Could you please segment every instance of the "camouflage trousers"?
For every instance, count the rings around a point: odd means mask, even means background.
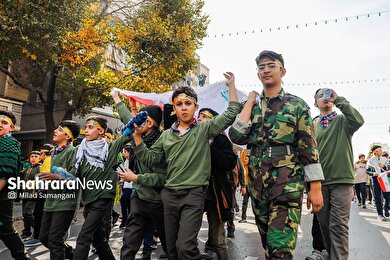
[[[265,255],[266,259],[293,259],[293,250],[295,249],[297,240],[297,232],[301,217],[302,201],[304,184],[303,179],[303,173],[301,178],[301,172],[297,173],[297,168],[282,167],[282,172],[290,172],[291,176],[297,176],[297,178],[290,178],[294,182],[280,183],[271,181],[267,178],[263,179],[263,186],[255,197],[251,192],[252,206],[257,226],[261,236],[262,244],[265,250]],[[268,171],[267,176],[277,176],[281,168]]]

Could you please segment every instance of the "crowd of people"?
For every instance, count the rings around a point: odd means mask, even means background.
[[[314,103],[321,113],[312,120],[309,106],[304,100],[282,89],[282,78],[286,73],[283,56],[272,51],[262,51],[256,59],[257,75],[263,86],[262,92],[252,91],[244,103],[238,103],[234,74],[229,72],[224,74],[229,92],[229,104],[227,110],[220,114],[210,108],[199,106],[196,92],[190,87],[180,87],[173,91],[171,104],[165,104],[163,110],[157,105],[146,106],[137,113],[136,108],[128,109],[117,92],[111,92],[121,120],[125,125],[123,133],[116,138],[108,129],[107,120],[99,115],[86,118],[84,131],[75,121],[65,120],[53,132],[53,145],[47,144],[29,154],[29,165],[21,169],[20,160],[20,143],[10,135],[17,121],[10,111],[0,111],[0,237],[15,259],[29,259],[24,248],[42,244],[50,250],[50,259],[87,259],[92,245],[100,260],[116,259],[109,245],[111,229],[119,215],[112,208],[119,199],[122,211],[123,244],[120,253],[120,259],[135,259],[143,241],[142,259],[150,259],[154,236],[158,236],[164,253],[160,257],[174,260],[211,259],[214,252],[220,260],[229,259],[224,228],[227,222],[229,237],[234,237],[234,211],[238,207],[235,193],[238,186],[244,198],[240,223],[246,222],[247,205],[250,198],[266,259],[293,259],[301,217],[303,194],[307,191],[307,206],[313,212],[313,254],[306,259],[322,259],[321,251],[326,249],[331,259],[348,259],[348,224],[352,200],[355,194],[361,207],[366,208],[366,191],[372,188],[379,221],[385,221],[389,214],[389,195],[381,192],[377,179],[381,172],[388,172],[386,158],[379,145],[372,147],[372,157],[366,161],[364,155],[359,155],[359,161],[353,164],[352,135],[365,123],[361,114],[332,89],[320,88],[314,94]],[[12,219],[13,202],[8,195],[10,191],[9,180],[19,175],[24,181],[45,180],[50,183],[48,188],[25,188],[29,196],[23,191],[23,206],[24,228],[20,237],[14,229]],[[76,210],[83,207],[84,220],[74,249],[65,242]],[[199,251],[197,239],[205,211],[208,219],[208,239],[203,253]],[[240,154],[234,152],[232,143],[247,146]],[[80,180],[90,184],[75,188],[71,184]],[[85,136],[78,146],[73,145],[81,132]],[[53,183],[61,183],[66,187],[59,189]],[[341,110],[341,115],[335,112],[335,107]],[[386,202],[382,209],[382,196]],[[230,126],[228,133],[223,132]]]

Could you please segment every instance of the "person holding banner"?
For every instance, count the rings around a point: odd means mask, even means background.
[[[234,143],[247,146],[250,151],[249,174],[248,189],[251,196],[252,208],[265,252],[266,259],[292,259],[297,239],[297,234],[301,216],[304,181],[310,182],[310,190],[308,198],[308,206],[313,206],[312,212],[318,212],[323,204],[321,192],[321,180],[323,180],[323,173],[318,160],[318,153],[309,106],[300,98],[285,92],[282,86],[282,78],[286,73],[283,56],[272,51],[262,51],[256,59],[257,75],[263,85],[263,91],[260,96],[255,90],[251,92],[240,113],[229,132],[229,136]]]
[[[182,259],[200,259],[201,255],[198,248],[197,238],[202,222],[202,218],[207,187],[211,171],[211,161],[209,140],[219,134],[233,123],[234,119],[239,112],[239,106],[233,73],[229,72],[224,74],[226,80],[226,84],[229,89],[229,106],[225,112],[200,125],[195,117],[195,111],[199,108],[197,95],[193,89],[188,87],[179,87],[172,93],[173,107],[178,119],[171,128],[163,132],[159,139],[148,149],[146,145],[142,140],[141,128],[137,126],[134,136],[136,146],[134,150],[138,159],[148,167],[160,164],[162,160],[167,162],[167,174],[165,186],[161,193],[164,209],[164,220],[169,260]]]

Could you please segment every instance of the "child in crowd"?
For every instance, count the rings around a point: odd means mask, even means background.
[[[34,220],[34,215],[33,215],[36,199],[32,196],[36,195],[33,189],[25,189],[22,194],[22,209],[24,228],[22,231],[21,239],[27,239],[32,235],[31,228],[34,227],[34,231],[35,233]],[[26,168],[22,171],[22,177],[25,182],[30,181],[34,181],[36,175],[39,174],[40,158],[40,151],[32,151],[29,156],[29,160],[30,166]]]
[[[209,141],[212,137],[216,136],[233,123],[234,119],[240,110],[235,86],[233,73],[224,73],[229,90],[229,106],[225,112],[209,121],[199,124],[194,115],[199,106],[197,102],[197,95],[191,87],[181,87],[172,92],[173,108],[179,120],[172,125],[171,129],[165,130],[155,144],[148,148],[143,141],[141,127],[136,127],[134,134],[134,139],[136,146],[134,150],[137,158],[149,168],[162,162],[166,161],[168,165],[165,186],[161,193],[164,209],[164,219],[169,259],[173,260],[180,259],[200,259],[200,253],[197,244],[197,237],[201,226],[206,192],[209,181],[211,168],[211,161]]]
[[[42,244],[50,249],[50,259],[58,259],[71,258],[73,254],[71,247],[65,243],[64,238],[71,224],[77,205],[77,189],[55,189],[50,186],[47,192],[48,196],[45,201],[42,222],[39,238]],[[71,143],[76,139],[80,132],[80,127],[75,121],[69,120],[65,120],[60,123],[58,127],[54,130],[53,141],[56,145],[48,155],[44,152],[47,157],[43,163],[48,165],[40,168],[45,168],[39,177],[46,180],[57,181],[61,179],[59,175],[51,173],[51,166],[61,167],[67,171],[74,174],[74,161],[76,149]],[[65,200],[61,198],[62,193],[69,195]]]
[[[0,238],[8,249],[9,249],[13,258],[20,260],[29,259],[25,251],[24,245],[13,225],[13,201],[10,197],[11,192],[8,190],[7,180],[13,177],[17,177],[20,171],[20,144],[16,139],[11,136],[11,132],[15,129],[16,118],[15,115],[8,111],[0,110],[0,210]]]

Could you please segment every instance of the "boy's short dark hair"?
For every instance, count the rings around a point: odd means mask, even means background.
[[[34,151],[31,151],[29,155],[31,156],[32,155],[40,155],[40,151],[36,150],[32,150]]]
[[[58,125],[62,127],[67,127],[71,132],[73,136],[73,140],[77,138],[80,133],[80,127],[77,122],[76,122],[72,120],[64,120]]]
[[[259,65],[261,61],[265,59],[269,59],[273,61],[279,60],[282,64],[283,68],[284,66],[284,60],[281,54],[276,53],[272,51],[264,50],[256,57],[256,64]]]
[[[0,110],[0,115],[4,115],[10,118],[14,125],[16,124],[16,119],[15,115],[11,112],[6,110]]]
[[[173,92],[172,97],[172,101],[179,95],[183,93],[189,96],[194,98],[197,103],[198,100],[197,95],[193,88],[185,86],[181,86],[183,87],[179,87]]]
[[[107,129],[107,119],[101,116],[91,116],[86,119],[86,122],[93,120],[98,122],[99,124],[104,130],[105,132]]]
[[[315,91],[314,99],[316,100],[317,98],[317,94],[318,96],[319,91],[323,90],[325,88],[320,88]]]
[[[45,144],[41,146],[40,150],[47,155],[51,155],[51,150],[54,149],[54,146],[50,144]]]

